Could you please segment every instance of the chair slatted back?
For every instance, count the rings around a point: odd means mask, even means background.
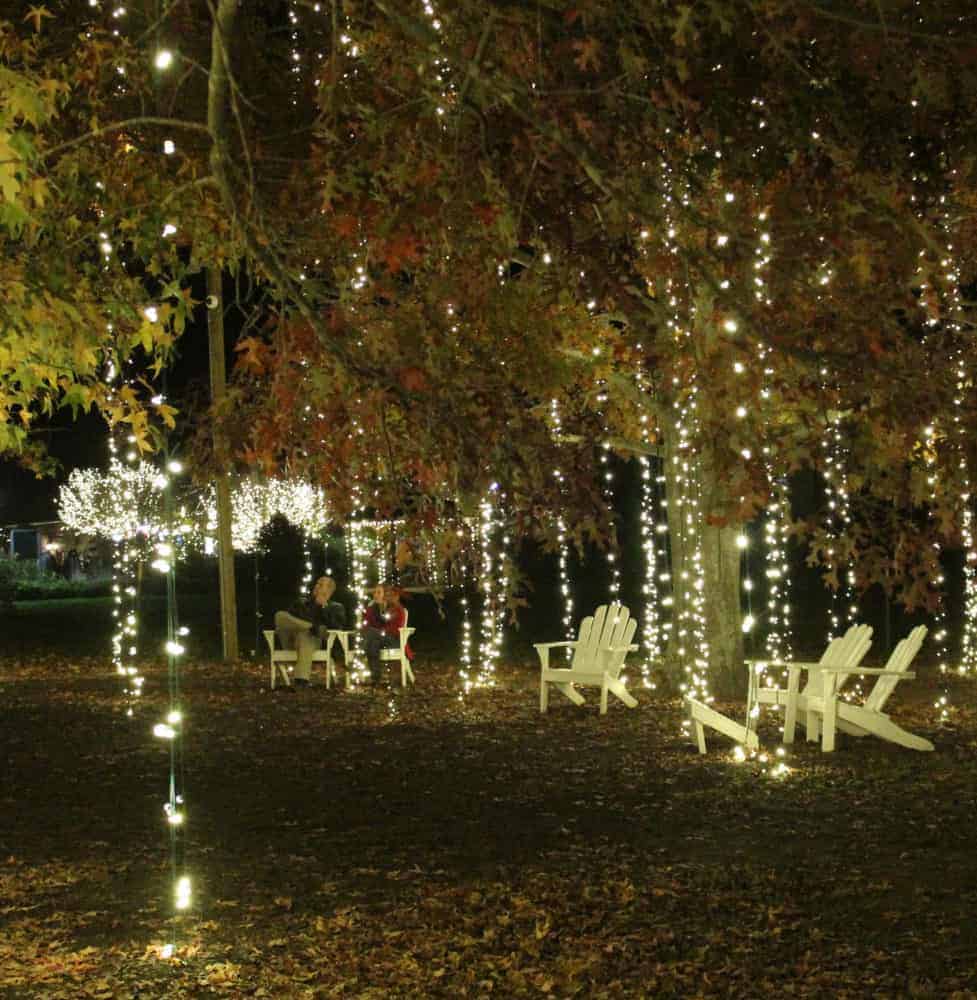
[[[582,650],[586,648],[589,644],[594,625],[595,616],[588,616],[581,620],[576,641],[577,645],[573,648],[571,660],[570,661],[571,667],[583,664],[584,660]]]
[[[617,679],[624,665],[628,647],[633,639],[637,626],[637,619],[628,617],[622,618],[611,645],[618,651],[606,655],[604,667],[605,671]],[[625,608],[623,611],[626,616],[629,610]]]
[[[611,646],[622,645],[618,640],[627,630],[630,617],[630,610],[617,603],[599,606],[592,615],[582,620],[579,631],[577,642],[571,662],[571,669],[590,670],[604,670],[601,651]]]
[[[585,633],[584,627],[588,619],[583,620],[571,664],[573,669],[592,669],[595,662],[607,619],[609,608],[605,605],[601,605],[595,611],[593,616],[589,620],[590,624]]]
[[[889,658],[885,669],[905,673],[921,646],[927,633],[927,627],[920,625],[913,629],[907,637],[899,641]],[[890,696],[901,678],[896,676],[879,676],[863,707],[873,711],[881,712]]]
[[[873,631],[872,627],[865,625],[855,625],[849,630],[853,635],[847,648],[840,652],[837,658],[830,661],[831,666],[848,667],[852,668],[848,673],[838,674],[836,682],[836,690],[840,690],[842,686],[852,673],[857,673],[857,667],[861,662],[870,648]]]
[[[832,639],[818,662],[826,666],[856,668],[870,648],[873,629],[866,625],[851,625],[843,636]],[[821,681],[815,670],[809,674],[809,680],[802,693],[821,695]],[[837,685],[839,689],[850,673],[838,676]]]

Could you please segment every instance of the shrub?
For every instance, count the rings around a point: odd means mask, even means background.
[[[15,600],[37,600],[72,597],[104,596],[110,593],[111,582],[108,576],[98,576],[77,580],[69,580],[38,568],[34,560],[0,557],[0,606],[10,606]]]

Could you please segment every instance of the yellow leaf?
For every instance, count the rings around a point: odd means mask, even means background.
[[[175,415],[178,411],[173,407],[166,404],[161,404],[156,408],[166,427],[173,430],[175,427]]]
[[[34,28],[35,32],[40,32],[42,28],[42,22],[44,18],[51,18],[54,16],[43,5],[31,7],[23,19],[25,21],[33,21]]]
[[[34,178],[31,182],[30,191],[33,202],[37,208],[42,208],[47,198],[48,190],[47,182],[42,178]]]

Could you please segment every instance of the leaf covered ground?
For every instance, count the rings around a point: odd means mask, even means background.
[[[269,692],[266,666],[189,663],[185,673],[186,862],[194,883],[194,907],[185,916],[172,915],[170,857],[163,814],[169,770],[169,752],[149,731],[165,712],[165,667],[150,667],[142,708],[128,720],[106,661],[48,656],[0,660],[0,741],[5,767],[0,796],[0,997],[130,998],[233,997],[794,997],[977,998],[977,851],[977,716],[971,684],[956,686],[952,724],[939,729],[931,702],[938,689],[924,678],[894,707],[895,717],[937,743],[932,755],[844,737],[834,756],[802,742],[787,757],[791,775],[777,780],[731,760],[729,743],[717,735],[703,758],[682,735],[679,704],[644,692],[636,712],[614,704],[606,718],[555,697],[549,716],[538,716],[534,673],[528,663],[505,665],[496,690],[460,698],[452,664],[422,663],[416,690]],[[776,746],[778,715],[760,724],[765,744]],[[164,943],[175,945],[173,958],[160,958]]]

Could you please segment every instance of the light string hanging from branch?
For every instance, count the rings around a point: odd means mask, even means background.
[[[655,689],[656,685],[652,678],[652,665],[661,662],[664,651],[661,623],[661,610],[658,584],[659,562],[658,544],[659,534],[656,513],[660,503],[659,489],[661,478],[657,475],[656,462],[649,454],[639,454],[640,486],[639,527],[644,568],[644,580],[642,586],[643,606],[641,620],[641,637],[642,657],[640,667],[644,688]],[[643,413],[640,418],[642,444],[650,450],[652,442],[649,413]],[[636,386],[648,396],[650,392],[639,366],[635,374]],[[643,348],[639,343],[635,349],[640,352]],[[667,520],[662,524],[667,530]]]
[[[954,359],[956,379],[952,418],[954,441],[959,451],[961,540],[963,551],[963,619],[960,652],[956,673],[963,675],[977,672],[977,534],[974,522],[974,499],[969,464],[966,452],[968,432],[961,415],[965,395],[973,381],[973,367],[969,360],[973,345],[973,335],[964,334],[967,321],[960,288],[961,278],[951,234],[946,231],[941,261],[946,284],[944,294],[948,300],[945,327],[958,344]],[[946,721],[948,714],[948,691],[944,690],[936,705],[942,721]],[[944,210],[944,230],[948,227],[947,214]],[[945,208],[946,195],[941,198],[941,206]]]
[[[939,261],[944,281],[940,282],[935,266],[932,275],[925,272],[923,264],[928,258],[927,249],[920,249],[916,273],[918,280],[918,299],[921,309],[931,311],[925,325],[931,329],[938,328],[942,317],[945,330],[954,331],[953,306],[947,302],[947,295],[952,296],[959,279],[953,260],[949,256]],[[943,691],[934,704],[940,724],[945,723],[949,717],[949,695],[946,683],[948,664],[945,573],[942,568],[942,547],[938,539],[932,542],[936,573],[930,584],[935,593],[936,607],[933,617],[932,639],[935,646],[939,672],[943,680]],[[924,465],[930,470],[927,479],[931,499],[935,505],[941,485],[934,469],[939,435],[938,421],[934,419],[931,424],[922,429],[923,455]],[[928,176],[913,173],[912,182],[925,186],[909,195],[910,201],[916,208],[916,215],[925,223],[925,196],[919,197],[925,190]],[[946,194],[940,194],[938,201],[941,228],[946,231]],[[921,103],[915,96],[910,101],[913,116]],[[922,342],[925,346],[931,336],[928,331],[923,334]],[[928,514],[931,521],[935,518],[932,505]],[[911,159],[916,156],[914,148],[908,154]]]
[[[176,589],[176,569],[177,551],[181,544],[180,529],[173,511],[172,477],[183,471],[178,461],[168,461],[164,489],[167,526],[162,529],[155,550],[156,558],[152,566],[166,577],[167,623],[165,649],[167,661],[168,707],[164,720],[154,726],[153,735],[169,744],[169,772],[168,793],[163,810],[168,825],[174,907],[178,912],[188,909],[192,902],[192,883],[185,867],[184,825],[186,817],[183,765],[183,749],[185,714],[182,702],[181,679],[181,657],[185,653],[184,640],[189,630],[179,624]]]
[[[473,636],[472,615],[470,596],[476,589],[473,568],[477,557],[471,525],[465,520],[458,529],[458,533],[464,544],[463,549],[467,556],[464,561],[460,601],[462,617],[462,626],[459,671],[462,688],[459,694],[459,700],[463,699],[466,692],[471,689]]]
[[[491,687],[495,685],[496,666],[500,655],[504,621],[504,603],[508,586],[505,563],[508,539],[503,513],[504,497],[497,483],[493,483],[479,505],[479,537],[480,553],[479,584],[482,594],[479,658],[478,669],[463,687],[466,692],[474,688]]]
[[[561,606],[561,622],[565,640],[570,641],[574,638],[574,599],[569,567],[570,557],[565,513],[561,512],[556,518],[557,538],[557,556],[559,599]],[[553,436],[559,442],[562,438],[563,432],[562,417],[557,399],[551,399],[550,418]],[[564,474],[561,468],[555,468],[554,477],[559,484],[561,496],[565,494],[566,487]]]
[[[847,451],[842,430],[842,418],[839,412],[831,416],[825,443],[825,465],[823,476],[826,488],[828,512],[827,524],[832,540],[826,554],[829,560],[829,571],[834,574],[836,586],[830,597],[829,614],[829,632],[832,637],[840,636],[857,621],[858,607],[855,591],[855,571],[850,559],[843,560],[841,551],[843,540],[851,531],[852,523],[846,460]],[[842,699],[853,702],[861,702],[864,697],[864,675],[854,675],[840,693]]]
[[[831,560],[829,565],[835,576],[837,584],[829,611],[831,634],[836,637],[857,620],[858,608],[854,591],[855,575],[850,559],[843,562],[837,548],[841,539],[849,533],[852,525],[846,464],[846,449],[842,431],[840,414],[835,414],[831,420],[825,445],[825,462],[824,477],[828,498],[828,527],[834,538],[833,546],[827,553]]]

